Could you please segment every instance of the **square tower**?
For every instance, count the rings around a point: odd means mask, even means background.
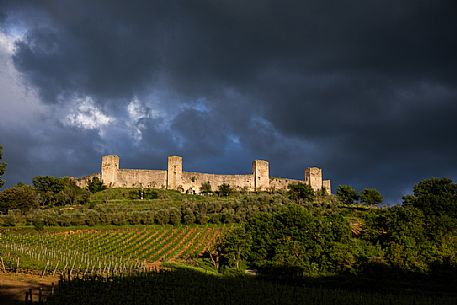
[[[119,156],[115,155],[105,155],[107,156],[102,156],[101,175],[101,179],[106,186],[109,187],[114,187],[116,182],[117,182],[117,175],[119,168],[119,160],[120,160]]]
[[[321,190],[323,185],[322,178],[322,171],[320,168],[314,167],[310,167],[312,168],[305,168],[304,174],[304,178],[305,184],[309,185],[316,192],[320,191]]]
[[[173,189],[177,190],[180,187],[182,187],[182,157],[178,156],[168,156],[168,161],[167,182],[167,188],[169,189]]]
[[[326,196],[331,194],[331,180],[323,180],[323,186],[322,186],[325,191]]]
[[[257,191],[264,191],[268,189],[269,187],[269,165],[268,161],[262,160],[254,160],[252,163],[252,171],[254,178],[254,190]]]

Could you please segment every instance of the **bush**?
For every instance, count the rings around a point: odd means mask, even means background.
[[[44,223],[43,219],[34,219],[32,222],[32,224],[37,231],[42,231],[44,228]]]
[[[195,215],[194,214],[192,209],[190,208],[183,208],[182,212],[183,222],[185,224],[191,224],[195,223],[196,219]]]
[[[165,209],[160,209],[155,215],[154,219],[156,224],[164,225],[170,222],[170,218],[169,211]]]
[[[16,226],[17,222],[15,215],[9,214],[7,215],[5,215],[3,219],[3,225],[6,226]]]
[[[175,208],[170,208],[169,211],[169,223],[173,225],[176,225],[181,223],[181,214],[180,210],[179,210]]]
[[[208,224],[209,220],[209,217],[206,215],[199,215],[196,219],[197,223],[203,225],[204,225]]]
[[[208,181],[209,182],[204,182],[202,183],[200,188],[200,192],[204,194],[207,194],[212,192],[212,188],[210,182]]]
[[[143,191],[144,193],[144,199],[146,199],[150,200],[159,198],[159,196],[157,192],[157,191],[150,189],[148,189]]]
[[[227,197],[228,196],[232,193],[232,189],[229,184],[225,184],[225,183],[218,186],[218,195],[221,196]]]

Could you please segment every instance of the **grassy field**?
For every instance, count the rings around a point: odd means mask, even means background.
[[[341,305],[407,305],[411,304],[420,305],[453,305],[456,301],[456,297],[431,296],[409,293],[398,294],[375,292],[366,292],[347,290],[329,289],[318,287],[307,287],[277,282],[266,281],[243,275],[233,276],[223,276],[200,272],[188,269],[179,268],[158,273],[145,273],[132,276],[116,276],[109,279],[98,277],[79,278],[63,282],[56,295],[48,299],[48,304],[120,304],[124,305],[137,304],[201,304],[272,304]]]

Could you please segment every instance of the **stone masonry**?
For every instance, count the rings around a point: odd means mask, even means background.
[[[211,185],[213,190],[217,190],[218,186],[224,184],[228,184],[233,188],[240,191],[243,190],[251,192],[260,191],[286,190],[291,183],[303,183],[309,185],[317,192],[323,189],[327,194],[331,194],[331,189],[330,180],[322,180],[322,169],[315,167],[305,168],[304,173],[304,180],[300,180],[284,178],[275,178],[269,176],[269,165],[268,161],[262,160],[254,160],[252,163],[252,170],[250,174],[230,175],[214,174],[194,172],[183,172],[182,157],[178,156],[169,156],[167,170],[120,169],[120,161],[119,157],[115,155],[107,155],[102,157],[101,172],[77,179],[77,184],[81,187],[85,187],[88,181],[93,177],[99,177],[108,188],[164,188],[176,190],[189,193],[200,193],[201,184],[208,181]]]

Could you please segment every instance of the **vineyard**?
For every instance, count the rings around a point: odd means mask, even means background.
[[[222,231],[221,227],[207,226],[146,226],[140,228],[136,227],[109,229],[64,231],[48,232],[38,234],[32,231],[27,233],[20,231],[4,231],[0,236],[0,256],[6,269],[24,271],[38,271],[43,274],[54,274],[64,272],[90,274],[116,274],[130,271],[147,270],[153,268],[160,262],[174,261],[202,254],[216,239]]]

